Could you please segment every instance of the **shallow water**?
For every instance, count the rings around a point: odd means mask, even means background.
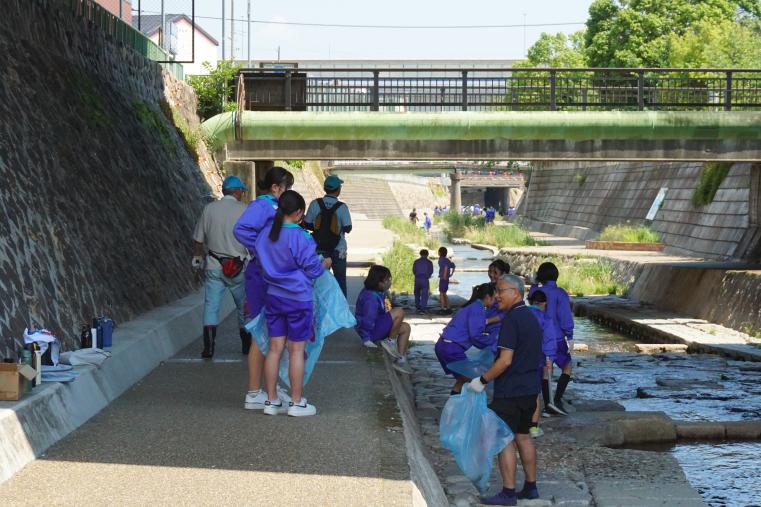
[[[634,340],[585,318],[575,318],[575,343],[587,344],[590,350],[574,354],[574,381],[569,388],[578,398],[615,400],[631,411],[663,411],[674,419],[716,421],[761,419],[761,372],[741,370],[745,363],[707,354],[668,354],[646,355],[636,353]],[[681,465],[690,483],[698,490],[710,506],[734,506],[761,505],[761,442],[726,442],[678,444],[663,450],[672,453]],[[458,283],[450,283],[450,292],[466,298],[470,297],[472,286],[489,281],[486,269],[492,257],[491,252],[475,250],[466,245],[447,245],[458,268],[483,268],[484,272],[455,272],[454,278]],[[560,374],[556,368],[555,377]]]

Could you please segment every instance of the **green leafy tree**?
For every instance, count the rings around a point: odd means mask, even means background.
[[[201,65],[209,73],[205,75],[191,76],[188,81],[194,89],[198,98],[198,113],[202,120],[210,118],[226,110],[234,110],[237,105],[233,102],[225,102],[233,94],[234,86],[234,78],[241,66],[226,60],[222,60],[217,63],[216,69],[212,67],[209,62],[205,62]]]
[[[718,22],[704,20],[692,26],[680,36],[673,34],[667,38],[668,56],[668,65],[672,67],[699,68],[713,67],[736,68],[758,68],[761,64],[761,32],[757,30],[758,25],[752,22],[740,22],[729,20],[723,20]]]
[[[514,66],[520,68],[543,67],[578,67],[586,67],[584,43],[585,37],[584,31],[579,31],[569,35],[562,33],[551,34],[542,33],[537,41],[527,50],[527,59],[517,62]]]

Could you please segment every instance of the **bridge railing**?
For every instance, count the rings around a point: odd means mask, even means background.
[[[297,68],[291,69],[246,69],[241,72],[247,88],[244,106],[246,110],[265,109],[331,111],[537,111],[631,110],[705,110],[720,111],[761,109],[761,69],[725,69],[577,68],[433,69],[395,68]],[[273,87],[273,80],[283,82]],[[268,86],[256,86],[266,81]]]

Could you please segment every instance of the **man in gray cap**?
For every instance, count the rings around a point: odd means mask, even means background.
[[[248,255],[246,248],[237,241],[233,234],[233,227],[247,207],[241,201],[247,186],[237,176],[229,176],[224,179],[222,190],[223,198],[209,204],[204,209],[193,234],[193,255],[192,266],[196,269],[203,269],[205,277],[205,299],[203,323],[203,335],[204,345],[202,358],[213,358],[217,327],[219,323],[219,310],[226,288],[230,291],[237,307],[239,328],[243,354],[248,354],[251,344],[251,336],[244,327],[244,305],[245,301],[244,272],[243,267]]]
[[[347,205],[338,200],[343,182],[338,176],[330,175],[325,179],[324,188],[326,195],[322,198],[313,200],[309,206],[304,221],[307,228],[313,231],[313,236],[317,244],[317,252],[327,258],[331,258],[333,273],[344,295],[347,295],[346,281],[347,249],[345,234],[351,232],[352,226],[350,213]]]

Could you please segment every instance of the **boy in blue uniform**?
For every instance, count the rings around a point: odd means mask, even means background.
[[[556,349],[553,359],[555,364],[562,369],[562,373],[557,382],[553,402],[546,405],[548,412],[560,415],[567,415],[562,399],[564,393],[571,378],[572,368],[572,345],[574,324],[569,297],[565,290],[557,286],[557,280],[559,276],[558,268],[552,262],[545,262],[539,266],[535,278],[536,283],[531,286],[529,296],[540,289],[545,293],[547,300],[545,312],[546,320],[546,332],[555,338]]]
[[[454,271],[455,265],[447,256],[448,250],[444,247],[440,247],[438,250],[439,257],[438,262],[439,271],[438,275],[439,279],[439,292],[441,308],[441,313],[446,314],[451,314],[452,311],[449,305],[447,294],[449,284],[449,280]]]
[[[488,317],[488,310],[494,304],[494,288],[492,284],[486,283],[474,287],[472,295],[468,303],[456,313],[444,329],[435,346],[435,353],[445,373],[455,376],[455,383],[451,390],[452,395],[459,394],[463,385],[471,379],[458,375],[447,368],[448,363],[467,359],[465,352],[473,346],[481,349],[494,347],[495,343],[494,338],[487,331],[487,326],[501,321],[501,315]]]
[[[429,215],[425,211],[424,216],[424,220],[423,225],[426,231],[426,234],[430,234],[430,230],[432,226],[432,221]]]
[[[264,408],[264,414],[275,415],[286,411],[276,389],[280,359],[287,341],[289,356],[289,373],[291,397],[287,410],[289,416],[310,416],[316,414],[316,408],[302,396],[306,343],[313,335],[313,303],[312,290],[313,280],[319,277],[330,264],[330,258],[321,261],[316,252],[316,245],[310,234],[298,225],[304,215],[305,205],[303,197],[290,189],[281,195],[278,209],[272,224],[256,239],[255,250],[267,287],[267,291],[264,309],[270,338],[270,349],[265,359],[264,374],[268,398]]]
[[[433,273],[433,263],[428,259],[429,253],[427,249],[422,249],[420,252],[420,258],[414,261],[412,269],[414,277],[414,290],[415,304],[418,314],[423,314],[426,312],[429,295],[429,280]]]

